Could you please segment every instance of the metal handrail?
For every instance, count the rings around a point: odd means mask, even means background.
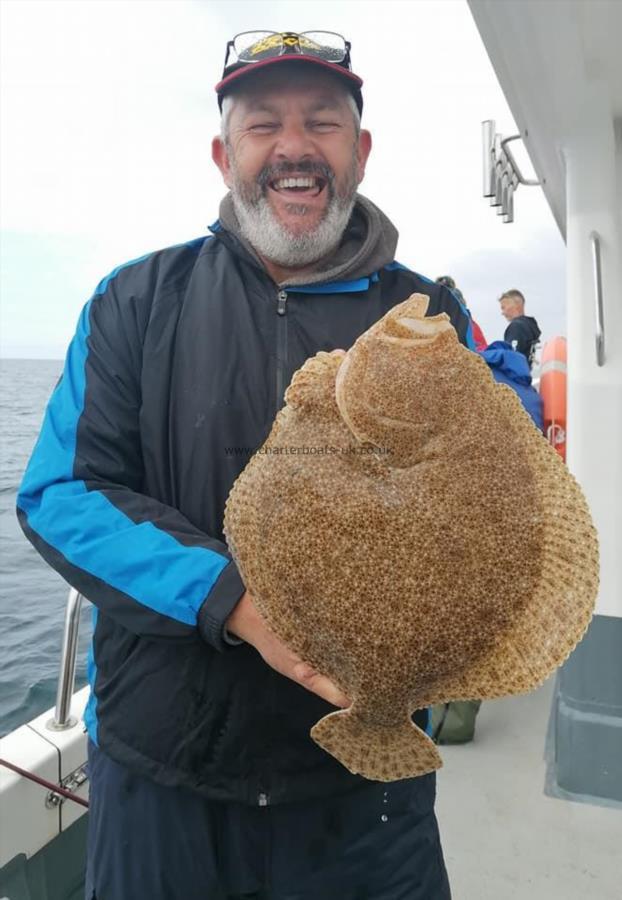
[[[483,197],[489,198],[491,207],[497,207],[497,213],[505,224],[514,222],[514,194],[520,185],[537,186],[543,183],[538,180],[525,178],[509,146],[511,142],[524,139],[527,135],[516,134],[504,138],[495,132],[495,120],[484,120],[482,124],[483,156]]]
[[[594,280],[595,296],[595,331],[596,361],[598,366],[603,366],[605,362],[605,332],[603,302],[601,257],[600,250],[600,235],[593,230],[590,235],[590,241],[592,249],[592,259]]]
[[[83,596],[72,587],[69,592],[65,614],[61,659],[54,717],[45,724],[49,730],[60,731],[70,728],[77,724],[77,720],[70,715],[71,700],[74,691],[76,659],[81,609]]]
[[[538,180],[524,178],[520,170],[513,154],[507,145],[511,142],[517,140],[523,140],[522,135],[518,134],[501,139],[501,147],[508,157],[513,168],[519,183],[528,186],[540,186],[541,182]]]
[[[482,122],[483,154],[483,196],[486,198],[494,196],[495,192],[493,177],[493,165],[492,152],[495,136],[495,122],[492,120],[486,120]]]

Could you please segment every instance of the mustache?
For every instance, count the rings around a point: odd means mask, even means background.
[[[290,162],[285,162],[264,167],[259,173],[257,179],[257,183],[263,193],[265,193],[270,183],[278,178],[297,175],[312,175],[323,178],[326,182],[330,194],[332,194],[335,177],[333,170],[325,163],[308,160],[302,160],[298,163]]]

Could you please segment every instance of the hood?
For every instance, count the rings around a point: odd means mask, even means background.
[[[306,285],[356,279],[366,277],[393,261],[398,239],[398,231],[386,215],[368,199],[357,193],[351,218],[337,247],[326,257],[310,267],[313,271],[306,271],[287,280],[286,285]],[[222,228],[234,236],[261,266],[260,261],[254,249],[242,235],[230,192],[222,200],[219,212],[219,221]]]
[[[504,341],[494,341],[480,354],[491,368],[501,371],[509,378],[521,384],[530,385],[532,381],[528,362],[522,353],[512,350],[510,344]]]

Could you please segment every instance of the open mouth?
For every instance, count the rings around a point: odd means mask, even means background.
[[[292,176],[282,177],[275,179],[269,183],[271,189],[280,194],[287,196],[305,197],[309,198],[318,196],[326,186],[327,180],[321,177],[313,175],[305,175],[303,176]]]

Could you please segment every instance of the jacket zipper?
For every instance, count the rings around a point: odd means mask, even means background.
[[[286,291],[280,289],[277,294],[276,349],[276,413],[282,406],[285,389],[285,375],[287,359],[287,305],[288,295]],[[260,790],[257,797],[257,803],[259,807],[265,807],[269,805],[270,799],[269,793]],[[274,682],[271,678],[270,683],[274,700]]]
[[[287,320],[286,316],[288,295],[286,291],[280,290],[277,295],[277,324],[276,328],[277,332],[276,363],[276,412],[278,412],[282,406],[285,389],[285,373],[287,358]]]

